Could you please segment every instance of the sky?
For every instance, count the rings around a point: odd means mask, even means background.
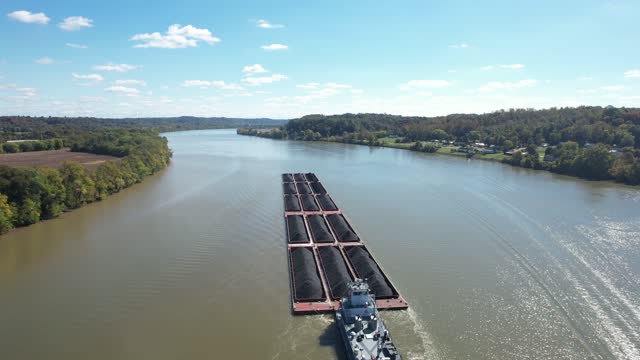
[[[454,113],[482,113],[511,108],[542,108],[587,105],[640,107],[640,1],[552,0],[359,1],[287,1],[201,0],[166,1],[4,0],[0,2],[0,115],[127,117],[204,116],[294,118],[307,114],[331,114],[368,112],[425,116],[444,115]]]

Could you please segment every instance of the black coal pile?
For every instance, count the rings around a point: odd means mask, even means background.
[[[282,181],[285,182],[293,182],[294,180],[293,181],[293,176],[290,174],[282,174]]]
[[[345,247],[345,251],[357,275],[361,278],[367,280],[370,288],[375,295],[377,299],[394,298],[398,296],[397,292],[392,287],[386,279],[378,266],[363,246],[353,246],[349,247]]]
[[[328,194],[321,194],[317,196],[317,199],[323,211],[335,211],[339,209],[337,207],[331,198]]]
[[[320,243],[334,242],[334,239],[322,215],[308,215],[307,219],[314,241]]]
[[[314,173],[307,173],[305,175],[308,181],[313,182],[317,182],[318,180],[318,179]]]
[[[306,179],[303,173],[297,173],[293,175],[296,182],[305,182],[306,180]]]
[[[324,194],[328,192],[326,190],[320,182],[312,182],[311,185],[311,187],[314,193],[317,194]]]
[[[318,247],[318,253],[324,270],[325,276],[328,282],[332,299],[339,299],[347,295],[348,286],[348,282],[353,280],[350,274],[346,264],[338,248],[331,246],[327,246],[323,247]]]
[[[284,203],[285,211],[301,211],[300,203],[299,203],[297,195],[285,195],[284,198]]]
[[[298,247],[291,249],[290,253],[292,262],[293,278],[295,291],[294,298],[299,301],[320,300],[324,300],[324,292],[319,275],[318,274],[315,260],[311,248]]]
[[[339,242],[355,242],[359,241],[359,238],[347,222],[343,215],[339,214],[333,214],[327,216],[327,218],[334,231],[334,232]]]
[[[308,184],[304,183],[296,183],[296,186],[300,194],[311,194],[312,192]]]
[[[309,242],[309,239],[306,230],[303,217],[302,215],[294,215],[286,217],[287,226],[289,239],[289,243],[305,243]]]
[[[314,198],[314,196],[309,194],[303,194],[305,195],[300,195],[302,203],[302,206],[305,211],[320,211],[320,209]]]
[[[288,182],[287,183],[283,183],[283,190],[284,194],[296,194],[296,188],[294,183]]]

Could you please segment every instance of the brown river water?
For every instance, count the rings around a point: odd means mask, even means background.
[[[331,315],[291,316],[280,174],[284,172],[315,172],[408,302],[410,310],[383,313],[384,320],[405,359],[640,359],[640,189],[606,182],[591,182],[487,162],[399,150],[340,144],[280,141],[235,135],[234,129],[167,133],[174,156],[168,169],[121,193],[49,221],[0,236],[0,358],[4,360],[41,359],[344,359],[342,348]]]

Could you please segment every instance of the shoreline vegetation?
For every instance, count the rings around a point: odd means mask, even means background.
[[[542,110],[522,109],[502,110],[485,114],[455,114],[438,117],[407,117],[383,114],[310,115],[295,119],[280,127],[264,128],[245,127],[237,130],[237,134],[276,139],[337,142],[373,146],[397,148],[430,153],[434,153],[500,162],[514,166],[548,171],[591,180],[612,180],[631,185],[640,185],[640,109],[607,107],[584,106],[575,108],[554,108]]]
[[[172,155],[166,138],[161,136],[160,132],[223,128],[232,128],[240,126],[273,126],[283,121],[263,119],[199,118],[192,117],[124,119],[71,118],[11,116],[0,117],[0,157],[9,156],[13,159],[25,152],[16,166],[0,165],[0,235],[16,227],[27,226],[43,220],[55,218],[64,212],[75,209],[92,202],[103,200],[109,196],[142,181],[146,177],[166,168]],[[42,158],[54,156],[83,157],[99,158],[99,165],[95,160],[82,163],[75,161],[49,161],[42,165]],[[65,148],[71,148],[68,154],[59,153]]]

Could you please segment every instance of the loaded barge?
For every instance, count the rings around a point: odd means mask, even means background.
[[[387,276],[314,173],[287,173],[282,175],[284,198],[284,218],[287,231],[287,246],[289,266],[292,306],[294,314],[336,312],[340,307],[340,300],[349,295],[349,284],[359,279],[366,279],[371,294],[375,296],[376,309],[407,309],[408,305]]]

